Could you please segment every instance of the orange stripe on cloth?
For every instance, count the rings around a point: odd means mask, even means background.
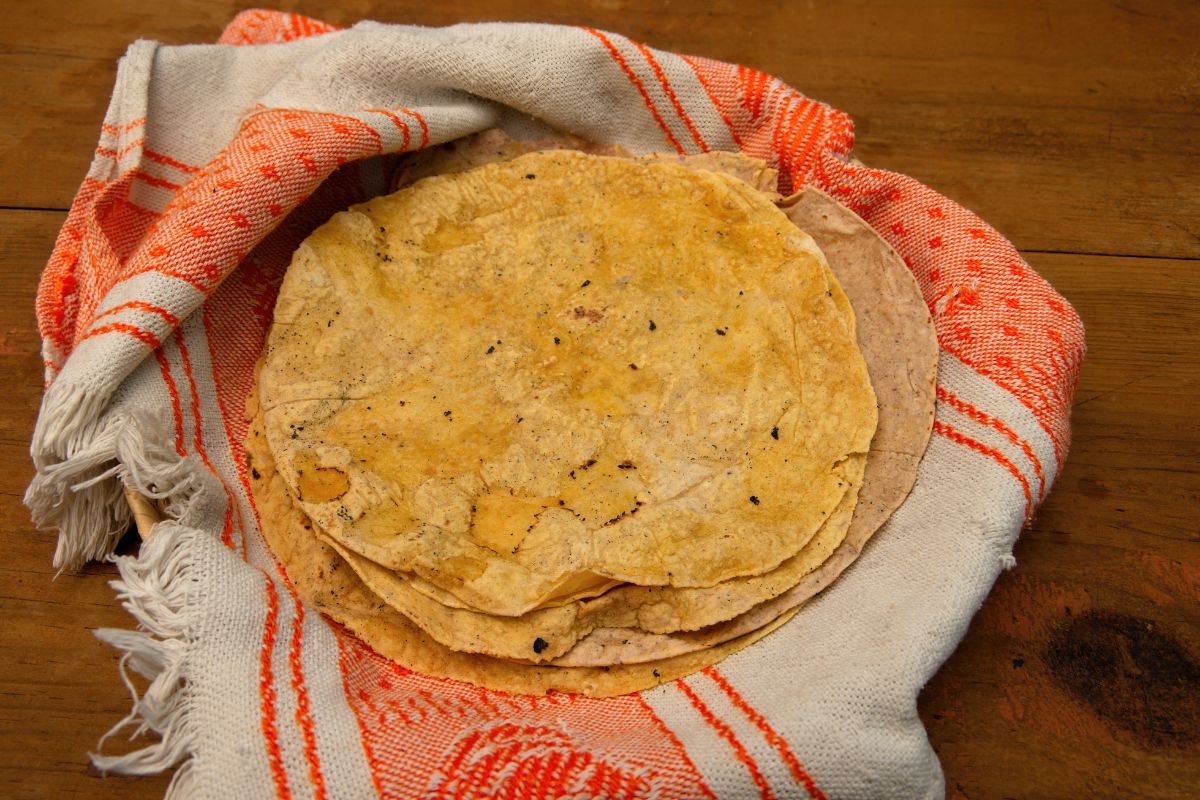
[[[183,444],[183,426],[181,404],[177,388],[171,373],[170,366],[164,353],[161,348],[157,348],[154,352],[157,361],[172,404],[172,409],[176,431],[176,441],[175,445],[177,454],[182,457],[187,454]]]
[[[101,128],[105,132],[112,134],[117,134],[130,131],[135,128],[145,124],[146,117],[142,116],[120,126],[116,126],[109,124],[102,124]]]
[[[1029,484],[1022,472],[1001,452],[991,447],[963,434],[951,426],[939,421],[935,421],[933,427],[934,432],[991,458],[1010,472],[1018,481],[1022,489],[1026,502],[1025,517],[1028,521],[1032,507],[1032,498]]]
[[[420,146],[422,148],[426,147],[429,143],[430,138],[428,125],[421,114],[416,111],[403,106],[400,112],[413,116],[417,121],[422,133],[422,138]]]
[[[214,468],[208,456],[203,440],[202,424],[198,391],[189,354],[181,330],[176,329],[175,341],[180,353],[181,360],[188,382],[194,429],[193,445],[209,472],[221,483],[226,496],[227,504],[221,539],[225,546],[232,548],[232,530],[234,498],[224,480]]]
[[[276,568],[283,581],[295,608],[288,659],[291,671],[291,684],[297,698],[295,718],[300,727],[304,744],[304,752],[314,790],[314,800],[327,800],[328,795],[317,747],[314,724],[311,713],[311,701],[303,671],[303,628],[305,617],[305,609],[282,565],[275,561]],[[227,439],[235,457],[235,472],[245,491],[245,496],[256,515],[257,510],[247,477],[241,444],[237,442],[229,423],[229,414],[215,368],[211,375]],[[215,364],[213,323],[209,315],[210,305],[206,304],[202,309],[201,317],[210,357],[210,363]],[[243,560],[247,560],[247,548],[248,530],[239,505],[231,496],[229,501],[236,511],[241,535],[241,552]],[[232,494],[227,486],[227,494]]]
[[[278,632],[279,599],[273,580],[264,575],[267,598],[267,610],[260,652],[260,689],[262,724],[262,730],[265,738],[270,768],[274,782],[277,798],[288,800],[292,797],[283,763],[276,720],[276,696],[271,661]]]
[[[236,528],[240,533],[240,545],[241,555],[244,561],[248,561],[247,546],[247,540],[248,530],[245,519],[242,512],[240,504],[232,499],[232,492],[227,489],[231,497],[231,501],[236,517]]]
[[[382,114],[388,117],[393,123],[402,133],[403,137],[402,146],[403,150],[407,151],[410,148],[411,138],[409,127],[399,116],[390,110],[377,108],[375,109],[365,109],[369,112]]]
[[[215,339],[210,313],[211,304],[207,303],[202,306],[201,316],[209,352],[210,364],[214,365],[212,376],[218,405],[227,440],[234,456],[235,472],[244,490],[244,494],[253,512],[257,517],[257,509],[246,473],[243,443],[235,440],[235,436],[230,424],[231,410],[224,401],[221,382],[218,378],[216,367],[217,360],[213,347]],[[238,515],[241,533],[241,553],[243,560],[248,560],[248,545],[247,541],[249,533],[239,506]],[[280,571],[290,588],[290,583],[281,568]]]
[[[202,272],[209,282],[202,281],[199,277],[173,268],[161,267],[156,263],[152,263],[146,266],[132,270],[120,276],[114,285],[122,283],[143,274],[152,273],[174,278],[185,282],[198,291],[206,295],[211,294],[223,276],[219,270],[209,264],[198,266],[197,271]]]
[[[182,172],[189,174],[193,174],[199,172],[201,168],[193,165],[188,164],[152,150],[147,149],[142,152],[149,159],[157,163],[172,167]]]
[[[314,789],[314,800],[328,800],[328,795],[318,754],[313,720],[311,714],[310,700],[303,672],[301,655],[302,649],[303,627],[305,614],[303,605],[293,593],[295,611],[289,657],[292,685],[297,697],[296,720],[300,727],[304,743],[304,753],[309,765],[309,773]]]
[[[739,84],[742,88],[745,106],[753,119],[758,119],[767,107],[772,93],[771,87],[774,80],[773,76],[743,65],[737,65],[735,69]]]
[[[789,98],[773,134],[774,147],[779,151],[781,169],[791,177],[793,187],[801,180],[812,163],[828,127],[825,119],[826,113],[823,107],[814,101],[795,95],[800,101],[793,104]]]
[[[206,295],[211,294],[216,281],[219,280],[219,275],[214,275],[212,270],[206,269],[204,270],[213,283],[207,283],[200,280],[195,276],[176,269],[151,267],[123,277],[122,281],[132,278],[139,274],[154,273],[184,281],[198,291]]]
[[[178,317],[160,306],[137,300],[133,300],[118,305],[97,314],[93,319],[93,323],[102,318],[127,309],[133,309],[159,315],[169,326],[176,327],[180,324]]]
[[[1033,467],[1039,484],[1039,498],[1045,493],[1045,480],[1042,464],[1026,440],[1020,437],[1008,426],[1003,422],[981,411],[973,405],[959,398],[948,390],[939,385],[936,389],[937,398],[979,423],[994,428],[1006,437],[1011,443],[1020,448]]]
[[[339,27],[306,16],[284,12],[253,9],[240,12],[226,27],[218,40],[218,44],[237,45],[254,45],[286,42],[339,30]]]
[[[145,140],[144,137],[132,141],[119,150],[103,147],[97,147],[95,153],[100,156],[117,160],[119,160],[129,152],[143,145]]]
[[[739,741],[729,725],[717,717],[711,710],[683,679],[677,679],[673,683],[688,699],[704,719],[730,746],[736,757],[747,769],[752,780],[758,788],[761,800],[772,800],[776,797],[757,764],[744,745]]]
[[[718,114],[727,127],[734,142],[740,150],[744,147],[731,118],[723,111],[710,82],[704,75],[698,60],[688,56],[680,56],[691,67],[698,81],[706,93]]]
[[[826,797],[809,774],[804,769],[784,738],[778,734],[764,717],[745,700],[745,699],[714,666],[704,668],[703,673],[714,681],[730,700],[760,731],[771,746],[775,748],[793,776],[797,783],[801,784],[812,800],[826,800]]]
[[[652,51],[640,42],[633,42],[635,46],[645,58],[651,67],[678,116],[688,130],[696,144],[702,152],[708,152],[709,148],[683,107],[669,83],[664,71],[653,55]]]
[[[306,38],[313,35],[313,28],[309,23],[308,19],[301,15],[294,14],[289,16],[291,30],[295,38]]]
[[[661,733],[674,747],[683,763],[694,773],[699,777],[699,772],[677,735],[659,716],[644,698],[641,692],[637,692],[632,695],[640,704],[646,713],[653,721]],[[697,786],[703,793],[703,797],[716,800],[715,796],[710,788],[704,783],[698,780]]]
[[[114,322],[93,329],[80,338],[80,342],[103,334],[115,332],[126,334],[137,339],[153,349],[157,349],[161,343],[155,335],[134,325],[118,322]]]
[[[126,198],[117,198],[116,203],[133,214],[139,215],[145,218],[150,218],[146,225],[153,226],[153,220],[161,216],[161,212],[146,208],[136,204]]]
[[[1032,380],[1015,359],[1009,367],[1026,388],[1026,392],[1037,397],[1043,407],[1058,407],[1069,408],[1069,403],[1063,396],[1055,383]],[[1056,449],[1056,458],[1061,465],[1063,458]],[[1031,367],[1037,367],[1033,362],[1026,364]]]
[[[132,174],[133,177],[155,187],[176,191],[180,189],[180,185],[148,174],[140,170],[135,170]]]
[[[681,154],[686,152],[665,122],[649,95],[641,81],[612,42],[601,32],[589,27],[582,27],[581,29],[598,39],[607,49],[614,60],[625,73],[628,78],[641,95],[647,108],[664,133],[670,144]]]

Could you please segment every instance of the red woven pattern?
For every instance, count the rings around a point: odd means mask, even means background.
[[[150,270],[181,279],[208,295],[285,213],[296,207],[335,169],[346,162],[381,152],[379,134],[356,119],[328,113],[265,109],[246,119],[228,148],[177,192],[162,216],[127,263],[122,279]]]
[[[1060,295],[1020,257],[1013,245],[975,215],[909,177],[828,159],[828,189],[881,233],[897,249],[912,270],[933,313],[940,346],[1009,391],[1028,407],[1051,437],[1059,464],[1065,457],[1069,439],[1069,409],[1083,355],[1083,327],[1076,313]]]
[[[636,694],[601,701],[562,694],[543,697],[509,695],[412,673],[381,657],[347,634],[338,637],[348,697],[358,717],[378,790],[385,797],[468,798],[504,798],[508,800],[552,800],[563,797],[646,798],[712,798],[712,794],[673,735]]]
[[[735,758],[745,767],[758,791],[761,800],[777,800],[777,796],[755,761],[750,755],[746,747],[738,738],[730,726],[716,715],[691,687],[682,679],[677,679],[674,684],[685,696],[709,726],[713,728],[721,738],[727,742]]]
[[[785,194],[824,177],[825,155],[845,156],[853,145],[853,128],[849,115],[806,97],[774,77],[748,68],[700,58],[688,57],[684,60],[690,65],[728,128],[731,136],[744,153],[765,160],[780,170],[780,190]]]
[[[117,283],[145,273],[155,273],[183,281],[202,294],[210,294],[277,222],[310,195],[339,165],[381,152],[380,135],[357,119],[326,113],[266,109],[249,117],[226,149],[176,191],[162,214],[129,213],[128,190],[140,172],[128,171],[109,184],[87,181],[76,199],[39,287],[37,306],[40,330],[57,368],[92,325],[99,302]],[[151,333],[127,324],[105,331],[133,336],[153,348],[158,340]]]
[[[105,197],[121,198],[128,192],[128,181],[118,181],[111,185],[88,179],[84,182],[75,198],[39,285],[36,308],[40,334],[45,344],[51,368],[58,369],[82,334],[77,326],[81,304],[87,300],[92,306],[108,287],[104,272],[115,273],[117,266],[115,257],[105,257],[101,249],[108,246],[104,234],[109,217],[105,212],[113,203],[104,204]]]
[[[255,9],[240,12],[224,30],[218,41],[219,44],[250,45],[281,43],[339,30],[339,27],[303,15]]]

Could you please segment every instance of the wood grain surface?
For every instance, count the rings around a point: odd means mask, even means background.
[[[658,47],[750,64],[851,113],[858,125],[857,155],[867,163],[910,173],[976,211],[1009,237],[1079,311],[1087,327],[1089,349],[1075,403],[1073,446],[1063,475],[1015,549],[1018,566],[1001,577],[958,650],[924,691],[918,708],[942,761],[950,798],[1196,797],[1200,782],[1200,422],[1200,3],[1001,3],[799,2],[629,3],[618,0],[448,0],[440,3],[349,1],[279,4],[343,25],[362,18],[432,25],[484,20],[526,20],[591,25],[621,32]],[[86,754],[129,707],[113,652],[91,637],[93,628],[130,626],[107,584],[115,572],[105,564],[54,577],[52,534],[35,531],[20,500],[32,472],[27,448],[41,389],[41,365],[32,305],[38,276],[90,159],[120,53],[136,37],[186,44],[212,41],[240,7],[226,0],[7,3],[0,33],[0,298],[0,522],[4,553],[0,614],[0,797],[156,797],[164,792],[167,778],[99,778],[88,769]]]

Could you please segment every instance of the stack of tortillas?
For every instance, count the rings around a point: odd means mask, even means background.
[[[643,689],[702,668],[766,635],[839,575],[910,491],[933,420],[936,344],[928,311],[910,273],[894,252],[852,213],[811,188],[787,200],[774,193],[775,175],[760,162],[730,154],[638,158],[569,141],[519,143],[491,132],[410,158],[393,193],[336,215],[297,250],[283,285],[249,408],[248,460],[262,530],[300,596],[406,668],[514,692],[568,691],[605,696]]]

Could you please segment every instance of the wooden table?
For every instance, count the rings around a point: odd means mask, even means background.
[[[1193,3],[948,3],[840,2],[821,9],[802,2],[627,3],[620,0],[445,0],[441,2],[282,2],[283,7],[340,23],[366,18],[435,25],[476,20],[539,20],[611,28],[658,47],[753,65],[851,113],[858,124],[858,156],[867,163],[910,173],[981,214],[1007,236],[1083,315],[1090,347],[1075,401],[1073,450],[1056,488],[1016,547],[1017,568],[1003,575],[958,650],[926,689],[918,707],[945,768],[948,796],[955,798],[1193,797],[1200,793],[1200,565],[1197,550],[1200,470],[1200,57],[1200,5]],[[3,592],[0,601],[0,795],[8,797],[150,797],[162,795],[167,779],[98,778],[88,771],[85,754],[129,706],[112,653],[90,635],[92,628],[131,625],[106,584],[115,572],[104,564],[53,579],[53,535],[34,530],[19,499],[32,473],[26,450],[42,386],[32,301],[38,276],[94,148],[118,56],[135,36],[186,44],[213,40],[239,7],[221,0],[42,3],[7,3],[0,38],[0,335],[0,474]]]

